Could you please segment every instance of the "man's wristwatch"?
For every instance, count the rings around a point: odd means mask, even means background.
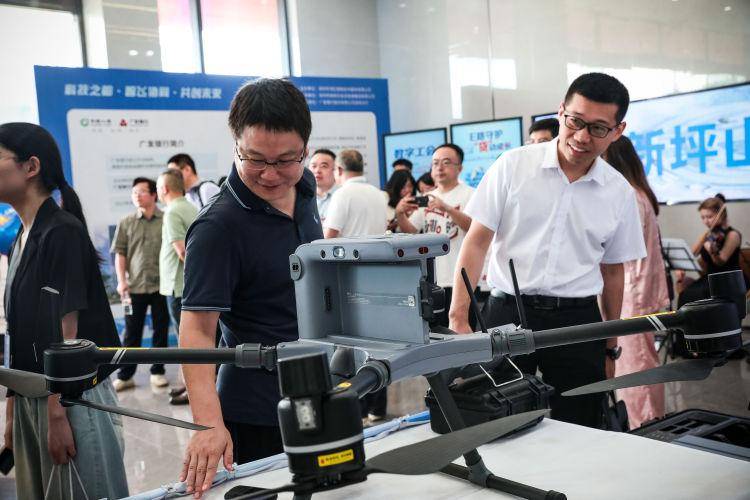
[[[616,360],[621,356],[622,350],[621,346],[618,345],[613,348],[606,348],[605,351],[606,355],[612,360]]]

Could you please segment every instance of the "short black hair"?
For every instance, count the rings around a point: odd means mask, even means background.
[[[464,157],[464,153],[463,149],[459,146],[455,144],[451,143],[445,143],[436,147],[434,150],[435,151],[442,148],[449,148],[455,151],[459,158],[459,163],[463,164]]]
[[[588,99],[599,103],[612,104],[616,104],[618,108],[615,118],[618,125],[623,120],[627,112],[630,100],[627,88],[617,79],[609,75],[602,73],[587,73],[576,78],[569,87],[565,96],[565,103],[568,103],[574,94],[578,94]]]
[[[413,164],[410,160],[402,158],[400,158],[395,160],[392,164],[392,166],[394,169],[398,166],[402,165],[408,169],[410,172],[413,168]]]
[[[532,123],[528,131],[529,135],[534,132],[544,130],[549,130],[553,138],[557,137],[559,133],[559,122],[557,118],[547,118],[545,119],[537,120]]]
[[[191,156],[185,153],[178,153],[169,158],[166,164],[175,163],[181,168],[188,167],[192,169],[193,173],[197,175],[197,170],[194,161]]]
[[[315,150],[312,156],[314,156],[318,154],[324,154],[330,156],[335,162],[336,158],[336,154],[332,151],[330,149],[323,148]]]
[[[363,172],[364,168],[362,155],[358,151],[351,149],[340,151],[337,162],[346,172]]]
[[[270,131],[285,132],[296,132],[307,145],[310,136],[312,127],[310,111],[304,95],[292,82],[286,79],[279,79],[261,78],[245,84],[237,92],[231,102],[228,121],[229,126],[235,139],[239,138],[246,127],[260,125]]]
[[[416,183],[422,182],[428,185],[433,186],[435,185],[434,179],[432,178],[431,173],[432,172],[428,171],[423,174],[417,179]]]
[[[152,195],[157,193],[156,192],[156,183],[154,180],[144,177],[138,177],[133,180],[132,186],[134,187],[138,184],[143,183],[147,183],[149,191]]]

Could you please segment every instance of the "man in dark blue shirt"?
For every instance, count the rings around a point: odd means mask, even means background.
[[[249,342],[273,345],[298,338],[294,285],[290,276],[288,256],[300,245],[323,237],[316,205],[314,176],[303,165],[311,129],[310,113],[303,94],[287,80],[261,79],[243,86],[233,98],[228,121],[235,140],[235,165],[221,191],[201,213],[188,232],[179,346],[190,348],[212,348],[214,344],[217,320],[221,326],[223,342],[230,347]],[[276,373],[222,365],[215,384],[215,367],[208,365],[182,365],[195,422],[212,427],[193,436],[187,448],[181,479],[187,481],[188,491],[200,496],[210,486],[222,455],[225,467],[282,452],[283,448],[277,420],[276,406],[280,398]]]

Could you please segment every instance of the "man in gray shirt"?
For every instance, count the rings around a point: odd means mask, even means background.
[[[122,300],[125,314],[125,332],[123,342],[123,347],[140,347],[147,309],[151,307],[153,334],[152,343],[153,347],[167,347],[168,338],[169,316],[165,297],[159,293],[159,254],[162,237],[163,212],[156,205],[156,183],[149,178],[139,177],[133,181],[131,199],[137,210],[122,219],[117,226],[111,249],[115,256],[115,265],[118,284],[117,290]],[[121,368],[113,385],[118,392],[135,386],[133,376],[136,370],[136,365],[126,365]],[[164,364],[154,364],[151,368],[151,384],[157,387],[163,387],[169,384],[164,375]]]

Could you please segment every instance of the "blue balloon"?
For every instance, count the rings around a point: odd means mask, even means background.
[[[13,242],[21,225],[20,219],[14,210],[10,205],[0,203],[0,253],[4,255],[8,255],[10,251]]]

